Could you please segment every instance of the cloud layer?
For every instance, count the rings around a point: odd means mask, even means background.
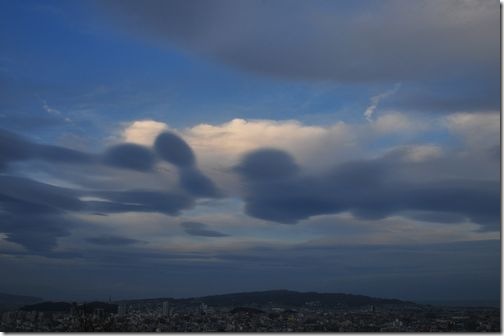
[[[209,229],[206,224],[201,223],[197,222],[184,222],[180,224],[184,229],[186,233],[193,236],[212,237],[227,237],[228,235],[224,233],[217,231]]]
[[[410,125],[419,123],[400,114],[384,114],[374,122],[364,125],[336,124],[332,126],[307,126],[295,121],[276,122],[264,120],[255,121],[235,120],[219,125],[200,125],[184,130],[171,130],[167,124],[151,121],[135,122],[126,126],[123,134],[130,134],[130,141],[145,142],[148,138],[151,144],[120,143],[110,146],[101,153],[87,153],[58,146],[38,144],[5,131],[1,132],[0,143],[3,173],[0,177],[3,187],[0,196],[3,221],[2,229],[9,241],[19,243],[30,250],[53,249],[59,237],[69,236],[72,225],[63,224],[74,212],[91,216],[130,213],[158,213],[176,217],[197,207],[201,198],[234,197],[244,202],[244,213],[256,219],[280,223],[297,223],[322,215],[349,213],[360,220],[379,220],[394,216],[425,222],[461,224],[470,222],[487,231],[498,231],[500,209],[498,181],[498,115],[493,113],[457,113],[441,119],[441,127],[462,141],[459,147],[449,148],[434,144],[405,145],[387,148],[378,155],[368,156],[366,147],[390,133],[384,126],[392,120],[403,120],[404,127],[394,131],[412,133]],[[16,176],[11,166],[38,161],[46,171],[68,181],[60,186],[37,180],[37,175]],[[220,232],[209,229],[199,224],[184,224],[185,232],[195,236],[225,236]],[[39,216],[42,223],[47,222],[52,233],[34,234],[44,229],[32,226],[33,216]],[[85,182],[89,170],[99,174],[93,183]],[[174,184],[157,183],[165,175],[174,177]],[[430,125],[416,132],[431,131]],[[115,183],[108,182],[114,175]]]
[[[243,69],[272,75],[292,78],[333,79],[344,81],[373,80],[399,80],[469,76],[482,71],[487,73],[498,65],[499,27],[498,5],[494,2],[445,0],[433,2],[424,0],[407,3],[398,0],[348,2],[318,1],[308,4],[303,1],[280,1],[270,4],[259,1],[238,2],[230,0],[220,0],[209,3],[202,1],[150,1],[146,4],[132,0],[122,1],[108,0],[104,4],[109,17],[125,24],[131,30],[190,50]],[[461,69],[469,70],[462,74]]]
[[[398,213],[408,216],[408,211],[417,210],[430,214],[433,221],[444,221],[447,212],[458,218],[465,217],[490,229],[498,228],[500,217],[500,190],[498,184],[492,181],[450,180],[433,180],[429,182],[418,183],[414,175],[410,173],[408,181],[402,181],[397,172],[409,170],[413,173],[415,162],[406,164],[393,155],[371,160],[349,162],[336,167],[325,175],[316,177],[299,175],[293,160],[285,152],[269,150],[261,150],[247,154],[237,169],[247,183],[246,210],[248,214],[259,218],[286,223],[293,223],[311,216],[349,211],[358,217],[364,218],[379,219]],[[439,212],[440,218],[434,215]]]
[[[135,212],[156,212],[174,216],[180,214],[181,210],[193,208],[198,197],[216,197],[219,193],[211,180],[198,170],[192,150],[182,139],[171,133],[163,133],[158,136],[154,149],[129,143],[115,145],[109,148],[102,154],[89,154],[57,146],[36,144],[11,133],[0,131],[0,145],[3,170],[10,172],[9,166],[15,162],[34,160],[40,160],[53,165],[63,164],[73,166],[78,170],[81,165],[92,166],[99,170],[102,164],[118,170],[118,174],[123,170],[130,170],[152,174],[157,161],[167,160],[178,168],[180,189],[166,190],[132,189],[125,185],[119,190],[90,189],[61,187],[23,177],[4,174],[0,175],[0,183],[2,187],[0,194],[1,217],[0,230],[7,234],[7,240],[18,243],[30,250],[50,250],[55,247],[58,238],[69,234],[69,220],[65,219],[69,213],[105,214]]]
[[[54,299],[84,299],[182,296],[277,288],[346,292],[407,298],[430,297],[499,297],[501,145],[500,84],[500,33],[498,1],[481,0],[347,0],[246,0],[120,0],[53,2],[41,9],[36,0],[5,2],[1,12],[3,53],[0,59],[0,122],[6,130],[0,130],[0,269],[9,276],[0,278],[0,289]]]

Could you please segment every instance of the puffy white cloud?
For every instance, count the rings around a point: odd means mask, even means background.
[[[237,163],[239,159],[243,154],[252,150],[265,147],[282,149],[290,152],[302,163],[320,164],[326,162],[332,163],[340,158],[334,154],[341,153],[349,150],[355,146],[355,129],[351,126],[342,122],[326,126],[310,126],[294,120],[277,121],[271,120],[256,120],[234,119],[228,122],[216,125],[202,124],[180,130],[171,129],[168,125],[162,122],[151,120],[144,120],[128,123],[121,133],[121,139],[126,142],[130,142],[150,146],[152,145],[156,136],[165,130],[170,129],[183,137],[196,153],[199,162],[206,168],[219,168],[229,167]],[[330,150],[331,156],[324,155]]]
[[[322,150],[326,155],[329,151],[334,154],[354,145],[354,139],[350,126],[342,122],[327,126],[308,126],[294,120],[280,121],[235,119],[229,122],[218,125],[201,124],[189,129],[184,132],[185,137],[197,153],[203,158],[210,160],[217,160],[221,163],[230,164],[236,163],[240,156],[249,151],[260,148],[276,148],[286,150],[302,163],[311,161],[315,155],[321,162],[327,160],[326,156],[320,155]]]
[[[152,120],[139,120],[130,123],[126,126],[122,132],[121,137],[124,142],[129,142],[143,145],[148,146],[152,145],[157,135],[163,131],[168,130],[169,126],[165,123]]]
[[[336,164],[365,156],[365,147],[388,134],[415,134],[431,129],[434,123],[427,122],[425,118],[413,118],[397,111],[393,111],[382,115],[371,123],[363,122],[356,124],[348,124],[340,121],[329,125],[307,125],[295,120],[254,120],[236,119],[220,124],[199,124],[192,127],[177,130],[162,122],[151,120],[141,120],[128,123],[122,132],[121,137],[124,141],[152,146],[156,136],[165,130],[169,129],[183,137],[195,152],[199,163],[204,171],[220,183],[229,184],[235,179],[228,172],[229,168],[237,164],[241,157],[248,152],[261,148],[274,148],[287,151],[305,168],[318,170],[329,168]],[[401,147],[401,154],[405,160],[417,162],[439,157],[442,153],[441,147],[431,144],[419,144]],[[459,117],[463,121],[453,118],[455,125],[462,124],[467,117]]]

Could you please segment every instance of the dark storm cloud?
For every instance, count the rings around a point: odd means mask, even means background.
[[[13,133],[0,129],[0,169],[5,169],[9,162],[25,160],[42,160],[52,162],[66,163],[87,164],[92,163],[96,161],[93,155],[62,147],[50,145],[36,144],[28,140]]]
[[[122,144],[111,147],[105,152],[103,162],[112,166],[141,171],[147,171],[153,168],[155,161],[155,157],[151,150],[143,146],[128,143],[126,144]]]
[[[196,197],[219,197],[221,193],[212,181],[198,169],[195,156],[190,146],[180,137],[170,132],[163,132],[157,136],[154,144],[154,148],[156,152],[162,159],[167,161],[177,167],[179,176],[179,183],[182,188]]]
[[[20,244],[30,251],[44,254],[56,246],[58,238],[69,235],[74,222],[63,217],[66,211],[81,211],[85,206],[78,198],[78,193],[72,190],[53,186],[27,179],[9,176],[0,176],[0,231],[6,234],[8,241]]]
[[[92,164],[96,164],[100,161],[99,156],[59,146],[38,144],[32,142],[8,131],[0,130],[0,166],[5,168],[8,163],[13,161],[30,160],[42,160],[55,163]],[[105,153],[101,155],[101,162],[107,165],[119,168],[146,171],[152,169],[155,161],[154,153],[149,148],[134,144],[121,144],[110,147]]]
[[[264,161],[263,151],[259,150],[246,155],[236,169],[246,183],[246,213],[254,217],[285,223],[293,223],[313,216],[348,211],[360,218],[376,220],[392,215],[401,215],[412,218],[418,218],[418,211],[426,212],[430,220],[435,221],[446,222],[458,216],[467,218],[489,230],[499,229],[500,203],[499,184],[495,181],[459,179],[417,182],[412,174],[407,181],[397,177],[407,169],[413,170],[402,161],[396,159],[396,155],[386,155],[379,159],[350,162],[340,165],[328,173],[318,176],[292,175],[291,165],[285,165],[283,175],[278,166],[274,167],[274,176],[286,176],[278,179],[257,179],[257,176],[268,176],[271,166],[263,163],[284,161],[288,154],[277,151],[268,151],[268,160]]]
[[[151,171],[155,165],[157,159],[156,155],[176,166],[178,170],[180,186],[194,197],[219,197],[221,193],[212,181],[200,171],[196,164],[196,158],[190,146],[182,139],[176,135],[168,132],[161,133],[155,140],[154,150],[140,145],[129,143],[121,144],[110,147],[102,154],[90,154],[58,146],[37,144],[8,131],[0,130],[0,170],[5,170],[10,162],[36,159],[54,163],[83,164],[97,164],[101,163],[112,167],[146,172]]]
[[[10,162],[28,160],[41,160],[54,163],[89,164],[95,164],[99,163],[99,156],[59,146],[40,144],[35,143],[23,137],[5,130],[0,130],[0,169],[5,169]],[[150,168],[154,160],[152,152],[145,148],[137,145],[129,144],[125,144],[112,147],[103,154],[101,161],[105,164],[121,168],[143,170]]]
[[[188,209],[194,206],[194,198],[182,192],[172,192],[140,190],[112,191],[103,191],[75,190],[58,187],[24,178],[4,175],[0,175],[0,232],[5,233],[8,241],[20,244],[34,253],[44,255],[56,246],[58,238],[68,236],[75,220],[69,220],[65,214],[69,212],[86,213],[116,213],[133,211],[138,212],[157,212],[169,215],[177,215],[181,210]],[[103,240],[93,239],[92,243],[126,244],[128,241],[102,236]],[[80,196],[98,196],[106,199],[106,201],[80,201]]]
[[[14,214],[6,213],[0,214],[0,230],[6,234],[6,240],[12,242],[22,245],[29,251],[43,254],[53,249],[57,244],[58,239],[69,235],[70,231],[73,227],[73,223],[67,219],[58,215],[36,214],[22,214],[18,213]]]
[[[221,193],[212,181],[200,171],[196,168],[191,167],[180,170],[179,175],[180,181],[180,185],[188,192],[197,197],[219,197]]]
[[[194,207],[194,198],[184,193],[174,191],[174,192],[143,190],[127,190],[125,191],[95,191],[93,195],[104,198],[108,201],[90,201],[86,202],[87,210],[91,212],[109,213],[132,212],[158,212],[170,215],[177,215],[182,210]]]
[[[50,209],[57,211],[80,211],[83,207],[83,203],[78,199],[79,193],[73,190],[54,186],[28,179],[19,177],[0,175],[0,184],[2,187],[0,190],[0,200],[3,206],[9,208],[13,208],[8,203],[26,205],[24,206],[33,205],[27,208],[32,211],[38,207],[42,210],[48,209],[40,212],[51,212]],[[23,207],[19,206],[19,213],[22,213]]]
[[[275,149],[262,149],[253,152],[245,156],[241,164],[234,168],[235,170],[247,178],[252,180],[271,179],[282,179],[294,175],[299,169],[294,160],[290,155],[283,151]]]
[[[2,218],[0,230],[7,234],[7,240],[21,244],[30,250],[47,251],[54,247],[58,238],[67,235],[69,229],[64,223],[63,217],[69,212],[106,215],[112,213],[135,212],[155,212],[175,216],[184,210],[194,207],[196,197],[215,197],[220,194],[212,181],[198,170],[192,150],[182,139],[164,133],[156,143],[157,151],[163,158],[167,158],[178,167],[181,190],[177,188],[171,191],[159,190],[130,190],[125,186],[124,190],[108,190],[90,189],[82,190],[59,187],[22,177],[4,175],[0,175],[0,206]],[[6,169],[8,164],[15,161],[33,160],[40,159],[54,164],[95,165],[104,164],[118,168],[129,169],[146,172],[152,170],[157,156],[151,149],[133,144],[121,144],[112,147],[102,154],[89,154],[57,146],[37,144],[6,131],[0,131],[0,168]],[[86,200],[82,197],[93,197],[98,199]]]
[[[194,204],[194,198],[182,192],[172,191],[174,192],[146,190],[105,191],[91,190],[76,190],[58,187],[24,178],[4,175],[0,175],[0,184],[2,188],[0,192],[0,204],[3,210],[20,215],[27,213],[61,213],[67,211],[71,211],[91,213],[112,213],[129,211],[152,212],[157,212],[175,215],[181,210],[191,208]],[[101,197],[105,201],[82,201],[78,198],[84,196]]]
[[[214,237],[226,237],[230,235],[221,232],[209,229],[207,224],[196,222],[182,222],[181,225],[186,233],[193,236]]]
[[[100,245],[108,246],[112,245],[123,246],[136,244],[141,242],[140,240],[123,237],[119,236],[114,236],[110,235],[108,236],[90,237],[85,240],[93,244]]]
[[[159,134],[155,141],[154,146],[157,154],[163,159],[178,167],[182,168],[187,167],[191,167],[195,165],[195,158],[194,154],[192,150],[186,142],[178,136],[172,133],[168,132],[164,132]]]
[[[381,1],[337,1],[317,0],[308,2],[300,0],[266,2],[258,0],[243,1],[229,0],[206,1],[202,0],[149,1],[127,0],[109,0],[99,2],[109,19],[117,21],[130,31],[183,48],[241,69],[274,76],[299,79],[315,79],[343,81],[405,81],[426,79],[457,83],[456,79],[490,80],[498,87],[499,47],[499,6],[497,1],[420,0],[414,1],[389,0]]]
[[[8,241],[20,244],[30,251],[41,253],[45,253],[56,246],[58,238],[69,235],[72,222],[63,217],[64,211],[79,211],[85,206],[77,197],[77,193],[69,189],[61,188],[22,178],[10,176],[0,176],[0,232],[6,233]]]
[[[191,209],[194,205],[194,198],[186,193],[179,191],[168,192],[164,191],[140,190],[108,191],[84,190],[76,190],[58,187],[28,179],[14,176],[0,175],[0,232],[7,234],[7,240],[20,244],[30,250],[39,252],[48,251],[56,245],[58,237],[68,236],[72,221],[66,219],[66,213],[71,212],[75,213],[92,214],[98,212],[102,214],[128,212],[157,212],[175,216],[185,209]],[[104,201],[81,201],[82,196],[88,196],[104,198]]]

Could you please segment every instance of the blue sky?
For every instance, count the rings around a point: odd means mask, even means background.
[[[311,1],[147,1],[1,1],[0,106],[0,254],[10,276],[0,281],[0,291],[54,298],[98,298],[113,293],[115,297],[182,296],[277,288],[355,293],[420,300],[435,298],[499,299],[500,176],[499,7],[497,1]],[[74,274],[89,287],[79,293],[65,280]],[[29,280],[41,268],[48,269],[36,284]],[[434,253],[437,260],[426,261],[425,254]],[[139,267],[142,276],[126,276]],[[199,281],[202,274],[208,274],[209,284]],[[397,284],[417,288],[409,292]]]

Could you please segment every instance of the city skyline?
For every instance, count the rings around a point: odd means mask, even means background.
[[[0,240],[1,292],[57,300],[124,299],[166,297],[175,298],[278,289],[355,294],[415,301],[500,300],[501,280],[500,3],[488,0],[348,1],[255,0],[169,1],[110,0],[92,1],[1,1],[0,112]]]

